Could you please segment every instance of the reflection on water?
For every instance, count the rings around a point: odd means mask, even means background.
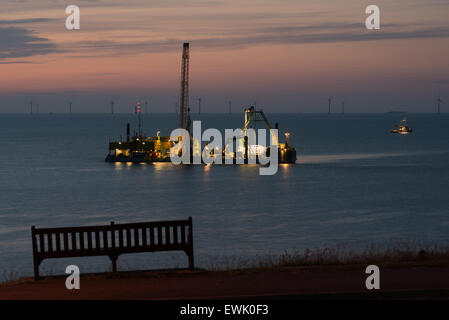
[[[160,172],[171,168],[174,165],[170,163],[161,163],[155,162],[151,164],[155,170],[156,172]]]
[[[317,155],[306,155],[297,157],[297,163],[305,164],[320,163],[327,163],[339,161],[350,160],[371,159],[391,157],[403,157],[410,156],[416,154],[412,152],[401,152],[399,153],[371,153],[349,154],[339,154]]]

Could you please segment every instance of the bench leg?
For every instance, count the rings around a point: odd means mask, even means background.
[[[35,281],[38,281],[40,277],[39,274],[39,263],[36,261],[34,261],[34,277]]]
[[[194,255],[193,250],[191,250],[188,252],[189,262],[189,268],[190,270],[194,270]]]
[[[112,272],[115,273],[117,272],[117,257],[111,257],[112,265]]]

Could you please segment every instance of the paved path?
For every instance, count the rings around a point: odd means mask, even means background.
[[[31,279],[23,279],[17,283],[0,286],[0,299],[184,299],[264,297],[279,298],[317,298],[321,299],[336,298],[449,298],[449,262],[447,266],[411,266],[381,267],[381,290],[375,293],[365,289],[365,266],[296,267],[273,270],[215,272],[197,271],[193,272],[185,271],[121,273],[115,276],[109,274],[81,276],[81,290],[66,290],[64,277],[46,279],[36,282]]]

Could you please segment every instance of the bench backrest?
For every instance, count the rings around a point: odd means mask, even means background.
[[[187,220],[151,222],[146,223],[116,224],[112,221],[110,225],[100,226],[74,227],[68,228],[39,228],[32,227],[33,254],[38,263],[44,259],[62,257],[93,256],[105,255],[112,256],[117,256],[121,254],[128,253],[180,250],[186,251],[193,250],[192,217]]]

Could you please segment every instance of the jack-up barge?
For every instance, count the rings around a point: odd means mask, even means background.
[[[139,129],[131,138],[129,122],[127,125],[126,141],[115,141],[109,143],[109,152],[105,160],[107,162],[125,162],[138,163],[171,162],[171,155],[175,150],[175,142],[170,141],[170,136],[160,136],[158,132],[156,137],[148,137],[144,135],[142,131],[141,108],[140,101],[135,108],[138,115],[139,125]],[[239,137],[234,141],[226,142],[239,144],[242,148],[239,155],[243,154],[243,163],[251,163],[250,158],[263,152],[270,152],[267,149],[257,145],[250,145],[246,136],[247,130],[256,128],[258,122],[263,122],[268,130],[273,129],[262,110],[258,110],[253,106],[245,110],[245,122],[242,129],[243,135]],[[179,128],[185,129],[191,133],[190,110],[188,106],[189,96],[189,44],[184,42],[182,59],[181,82],[180,117],[180,121]],[[289,145],[290,132],[286,132],[285,135],[286,140],[283,144],[278,141],[273,142],[278,146],[278,163],[296,163],[296,149]],[[230,155],[226,153],[226,147],[221,150],[211,150],[211,155],[222,156],[224,161],[226,157],[231,157],[236,160],[236,152]],[[274,129],[279,129],[277,122]],[[194,150],[191,146],[190,150]]]

